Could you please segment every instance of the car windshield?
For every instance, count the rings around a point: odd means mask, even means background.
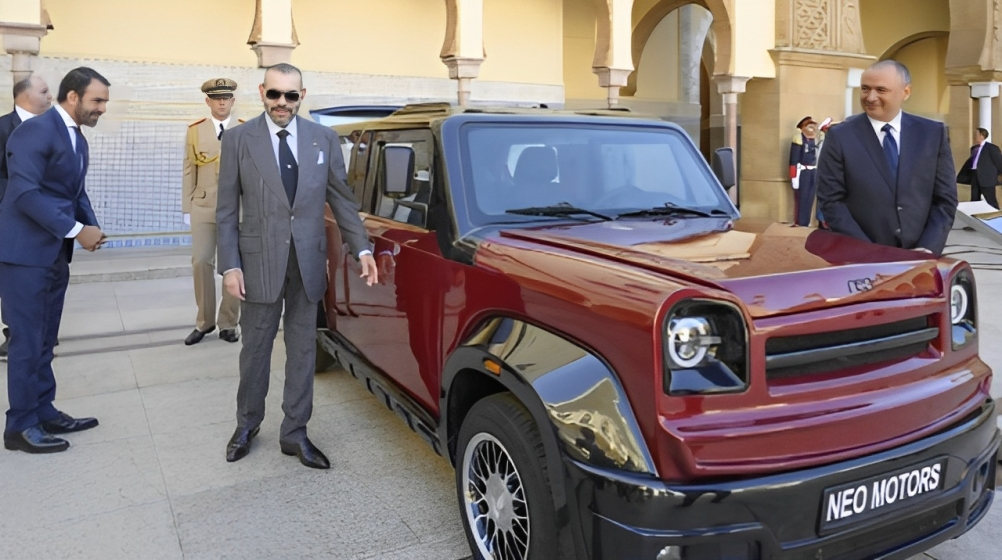
[[[469,163],[467,209],[474,222],[482,224],[503,222],[566,219],[567,212],[527,212],[523,209],[560,208],[571,207],[623,219],[670,215],[684,218],[694,216],[735,216],[736,212],[700,155],[682,133],[666,127],[621,126],[541,125],[479,123],[464,128]],[[694,212],[677,212],[669,209],[690,209]]]

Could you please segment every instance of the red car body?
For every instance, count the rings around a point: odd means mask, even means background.
[[[552,491],[561,556],[571,558],[824,558],[905,557],[969,530],[990,507],[999,438],[989,391],[993,372],[978,357],[973,273],[965,262],[866,243],[821,230],[732,220],[736,215],[668,215],[593,221],[562,219],[463,228],[462,207],[470,205],[471,173],[462,130],[471,126],[649,127],[677,131],[672,125],[598,115],[468,113],[437,106],[402,111],[396,116],[359,126],[363,138],[352,152],[349,180],[359,198],[381,275],[378,286],[366,287],[356,261],[344,252],[334,223],[329,224],[330,279],[320,343],[459,469],[458,432],[477,400],[503,391],[513,394],[540,427]],[[394,134],[419,130],[433,140],[428,168],[435,193],[422,208],[425,224],[408,223],[379,209],[380,150],[400,142]],[[673,321],[706,308],[735,324],[743,349],[728,377],[669,365]],[[967,330],[959,332],[950,315],[955,285],[968,292]],[[912,482],[917,493],[894,508],[880,501]],[[572,172],[561,166],[561,181]]]

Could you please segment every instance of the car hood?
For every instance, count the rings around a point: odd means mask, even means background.
[[[741,298],[752,317],[765,317],[844,305],[864,301],[936,296],[942,292],[936,260],[925,253],[875,245],[829,232],[777,223],[765,224],[747,220],[732,221],[725,218],[687,218],[660,220],[622,220],[581,224],[566,224],[537,228],[503,230],[500,237],[529,241],[618,261],[675,277],[691,283],[726,290]]]

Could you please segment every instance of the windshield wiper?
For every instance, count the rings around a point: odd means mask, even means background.
[[[576,215],[588,215],[606,221],[611,221],[613,218],[593,211],[573,206],[568,203],[559,203],[557,205],[511,209],[504,211],[507,213],[523,215],[538,216],[569,217]]]
[[[693,208],[682,207],[671,203],[665,203],[664,205],[643,210],[627,212],[617,215],[617,218],[630,217],[665,216],[690,215],[701,217],[715,217],[717,216],[724,217],[728,214],[718,209],[714,209],[709,212]]]

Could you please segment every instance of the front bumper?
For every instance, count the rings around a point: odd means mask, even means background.
[[[580,539],[592,560],[629,559],[656,560],[666,547],[675,546],[661,558],[749,560],[758,559],[803,559],[906,558],[968,531],[985,515],[994,498],[996,458],[1002,436],[997,428],[994,402],[988,399],[979,411],[940,433],[891,450],[845,462],[759,478],[690,485],[666,484],[658,479],[597,468],[566,458],[568,492],[574,497],[580,517]],[[900,508],[865,520],[829,529],[821,529],[825,489],[878,477],[939,459],[944,461],[942,490],[901,504]]]

